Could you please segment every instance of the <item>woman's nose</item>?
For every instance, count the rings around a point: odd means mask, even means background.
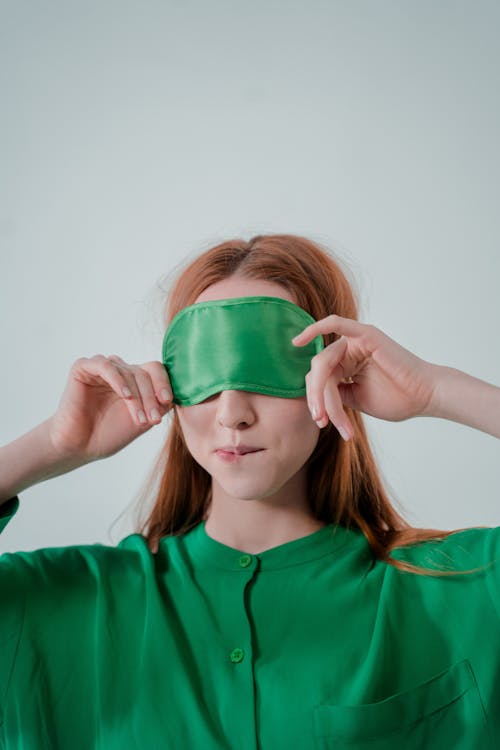
[[[234,390],[221,391],[217,400],[217,410],[219,422],[228,426],[236,426],[242,423],[250,423],[254,417],[251,403],[246,392]]]

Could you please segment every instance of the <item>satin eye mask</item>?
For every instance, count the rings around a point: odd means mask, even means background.
[[[296,398],[306,395],[305,376],[310,369],[312,357],[324,348],[323,338],[320,334],[305,346],[295,347],[290,340],[315,320],[308,312],[291,302],[277,297],[258,295],[196,303],[183,309],[173,318],[164,335],[162,350],[162,359],[171,383],[174,403],[183,406],[194,405],[223,390],[244,390],[284,398]]]

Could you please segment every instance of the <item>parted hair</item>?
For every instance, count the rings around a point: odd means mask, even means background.
[[[465,574],[482,569],[452,570],[445,567],[423,568],[391,556],[392,550],[433,540],[441,541],[450,535],[466,529],[448,531],[411,526],[391,503],[371,449],[362,413],[344,406],[354,430],[354,437],[345,443],[331,422],[320,430],[317,444],[307,463],[308,500],[313,516],[323,522],[361,530],[370,546],[374,565],[377,559],[406,572],[434,576]],[[237,238],[224,241],[207,249],[176,270],[177,275],[162,305],[163,324],[165,329],[177,313],[194,302],[205,288],[234,275],[278,283],[295,295],[296,303],[317,320],[332,314],[358,320],[358,308],[352,283],[348,279],[349,272],[331,250],[319,242],[294,234],[258,234],[247,240]],[[166,417],[171,421],[166,439],[140,494],[139,513],[135,520],[137,532],[145,537],[151,551],[155,554],[162,536],[185,534],[205,518],[211,499],[211,475],[191,457],[174,407]],[[333,333],[322,336],[326,347],[339,336]],[[140,518],[146,502],[149,507],[146,518]]]

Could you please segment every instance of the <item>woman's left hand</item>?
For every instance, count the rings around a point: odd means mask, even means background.
[[[432,400],[439,367],[420,358],[401,346],[375,326],[333,314],[308,326],[291,342],[295,345],[304,346],[319,334],[339,333],[340,338],[326,347],[311,359],[311,370],[306,374],[307,400],[312,414],[319,427],[325,427],[330,419],[340,432],[348,432],[346,439],[354,435],[354,429],[344,410],[343,405],[375,417],[390,421],[400,421],[427,413]],[[317,418],[313,412],[315,405]]]

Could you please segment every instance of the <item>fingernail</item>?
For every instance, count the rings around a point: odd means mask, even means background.
[[[138,418],[141,423],[146,423],[147,420],[145,414],[142,410],[140,410],[136,413],[138,413]]]
[[[166,401],[170,399],[170,395],[169,391],[165,388],[163,390],[162,388],[161,395],[162,399]]]
[[[311,413],[314,420],[318,420],[319,416],[319,409],[317,405],[312,405],[311,409]]]
[[[131,396],[131,392],[129,388],[128,387],[124,387],[123,389],[123,393],[125,397],[127,397]]]
[[[347,441],[351,438],[350,437],[347,431],[343,427],[339,426],[338,429],[339,432],[344,440]]]
[[[151,411],[151,419],[155,420],[160,419],[160,415],[159,411],[155,408],[154,407]]]

